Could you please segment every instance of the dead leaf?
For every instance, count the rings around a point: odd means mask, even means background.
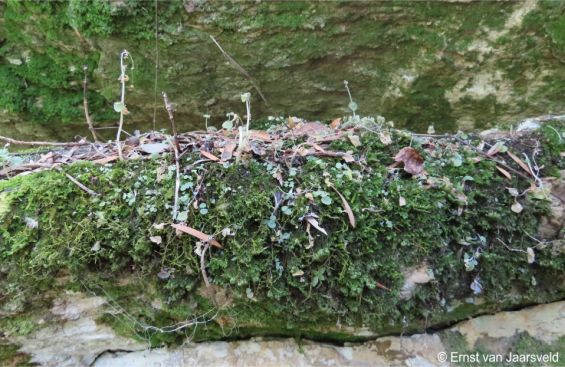
[[[179,224],[171,224],[171,226],[181,232],[187,233],[188,234],[200,240],[205,242],[209,242],[209,244],[218,248],[222,248],[222,246],[219,242],[207,235],[195,229],[185,225]]]
[[[165,223],[160,223],[158,224],[154,223],[153,225],[153,229],[154,228],[158,230],[163,230],[165,226]]]
[[[270,141],[272,140],[270,135],[268,132],[261,130],[250,130],[249,133],[250,138],[253,140],[253,139],[265,141]]]
[[[403,196],[399,196],[399,206],[402,207],[406,205],[406,200]]]
[[[347,213],[350,224],[351,224],[352,228],[356,228],[356,222],[355,217],[351,208],[349,204],[343,195],[332,185],[329,186],[339,195],[340,199],[341,198],[344,211]]]
[[[535,255],[534,250],[530,247],[528,247],[527,250],[527,260],[528,264],[532,264],[535,260]]]
[[[294,129],[296,126],[296,124],[293,118],[289,116],[288,118],[288,122],[287,126],[291,129]]]
[[[298,126],[291,131],[294,136],[306,136],[315,138],[317,137],[321,137],[332,134],[333,130],[328,127],[328,126],[318,122],[308,122]]]
[[[504,151],[508,148],[503,144],[504,143],[498,142],[490,148],[487,152],[486,155],[490,157],[493,156],[502,151]]]
[[[506,188],[512,197],[516,197],[519,196],[519,192],[516,188],[512,188],[508,187]]]
[[[511,207],[511,210],[516,213],[518,213],[522,212],[523,208],[523,207],[520,203],[516,201]]]
[[[507,153],[523,170],[527,173],[533,177],[533,175],[528,166],[518,157],[509,151],[507,151]]]
[[[160,236],[151,236],[150,239],[151,242],[157,244],[161,244],[162,242],[162,237]]]
[[[308,224],[307,222],[306,231],[308,235],[308,242],[309,242],[307,246],[305,246],[305,249],[309,249],[313,247],[314,247],[314,239],[312,235],[311,234],[310,230],[311,226],[309,222]]]
[[[140,149],[144,152],[148,154],[159,154],[168,149],[169,145],[170,144],[160,143],[146,143],[148,144],[144,144],[140,145]]]
[[[261,143],[255,141],[251,141],[253,142],[250,142],[251,149],[255,155],[262,156],[266,154],[266,150]]]
[[[303,157],[308,155],[309,153],[310,155],[310,149],[305,148],[304,146],[300,146],[296,151],[299,155]]]
[[[349,151],[342,155],[343,160],[347,163],[355,162],[355,159],[351,153]]]
[[[227,161],[231,159],[233,155],[233,152],[237,146],[237,144],[233,142],[228,142],[224,147],[222,151],[221,157],[221,161]]]
[[[496,167],[499,171],[500,172],[508,179],[511,180],[512,178],[512,177],[508,171],[502,168],[497,165]]]
[[[101,159],[95,160],[94,159],[93,163],[103,165],[114,161],[118,159],[120,157],[117,155],[112,155],[114,156],[109,156]]]
[[[312,144],[311,144],[314,149],[319,152],[326,153],[326,150],[319,145],[314,143]]]
[[[382,144],[386,145],[390,145],[392,142],[392,140],[390,134],[388,130],[382,130],[379,134],[379,138]]]
[[[411,147],[403,147],[397,154],[394,158],[395,161],[404,163],[404,170],[409,173],[413,175],[418,175],[422,173],[424,169],[424,160],[421,156],[419,152],[415,149]]]
[[[304,271],[300,270],[298,270],[294,272],[293,271],[292,276],[296,277],[305,275],[304,274]]]
[[[391,289],[385,286],[381,283],[379,282],[375,282],[375,283],[377,287],[382,289],[384,290],[391,291]]]
[[[277,170],[272,176],[278,181],[281,186],[283,186],[284,182],[282,175],[280,171],[281,170]]]
[[[360,140],[359,136],[355,135],[348,135],[348,137],[350,141],[353,145],[354,147],[358,147],[362,145],[360,141]]]
[[[318,222],[317,219],[311,216],[309,216],[305,218],[312,226],[322,233],[327,236],[327,232],[324,229],[320,227]]]
[[[330,123],[330,127],[334,129],[338,129],[340,126],[342,122],[342,120],[341,118],[337,118],[331,121],[333,122]]]
[[[213,154],[204,150],[200,150],[200,152],[204,157],[213,161],[219,161],[220,159]]]

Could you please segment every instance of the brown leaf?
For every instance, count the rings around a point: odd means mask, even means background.
[[[250,130],[249,133],[250,138],[253,140],[253,139],[265,141],[270,141],[272,140],[270,135],[268,132],[260,130]]]
[[[171,224],[171,226],[179,231],[186,233],[202,241],[207,242],[211,245],[216,247],[218,248],[222,248],[222,246],[219,242],[207,235],[195,229],[185,225],[179,224]]]
[[[118,155],[112,155],[114,156],[109,156],[101,159],[95,160],[94,159],[93,163],[98,164],[99,164],[103,165],[114,161],[118,159],[119,158]]]
[[[228,142],[224,147],[222,151],[221,157],[221,161],[227,161],[231,159],[233,155],[233,152],[237,146],[237,144],[233,142]]]
[[[338,129],[340,126],[342,122],[342,120],[341,118],[337,118],[331,121],[333,122],[330,123],[330,127],[334,129]]]
[[[358,147],[362,145],[360,140],[359,136],[355,135],[348,135],[348,137],[350,141],[353,145],[354,147]]]
[[[509,151],[507,151],[507,153],[523,170],[530,175],[533,176],[533,175],[528,166],[518,157]]]
[[[318,122],[308,122],[303,124],[299,125],[294,129],[292,131],[293,135],[297,136],[320,137],[328,135],[334,132],[328,126]]]
[[[504,144],[500,142],[498,142],[490,148],[487,152],[486,155],[490,157],[495,155],[499,152],[506,148]]]
[[[418,175],[422,173],[424,169],[424,160],[421,156],[419,152],[415,149],[411,147],[403,147],[397,154],[394,158],[395,161],[404,163],[404,170],[409,173],[413,175]]]
[[[377,287],[388,291],[391,291],[391,289],[383,285],[383,284],[379,282],[375,282]]]
[[[347,163],[355,162],[355,159],[352,154],[349,151],[342,155],[343,160]]]
[[[200,152],[204,157],[213,161],[219,161],[220,159],[213,154],[204,150],[200,150]]]
[[[289,116],[288,119],[288,125],[287,123],[288,128],[293,129],[296,127],[296,124],[293,118]]]
[[[502,168],[497,165],[496,167],[499,171],[500,172],[508,179],[511,180],[512,178],[512,177],[508,171]]]
[[[354,229],[356,226],[356,222],[355,217],[351,208],[349,204],[343,195],[332,185],[330,187],[340,196],[344,210],[347,214],[351,225]]]

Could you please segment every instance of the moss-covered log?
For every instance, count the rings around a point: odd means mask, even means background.
[[[222,247],[212,246],[202,255],[207,243],[171,227],[175,187],[175,166],[171,154],[152,155],[101,165],[85,161],[0,181],[0,245],[3,324],[22,322],[57,290],[72,289],[97,293],[109,299],[114,311],[102,319],[127,335],[149,335],[154,344],[177,341],[193,333],[196,340],[262,335],[290,335],[339,341],[362,339],[371,336],[420,330],[439,326],[485,312],[564,298],[565,291],[562,217],[540,238],[539,221],[550,216],[551,190],[563,181],[545,179],[563,170],[563,123],[548,123],[536,132],[490,137],[460,134],[440,137],[420,136],[379,126],[367,118],[339,131],[341,138],[335,140],[288,134],[279,139],[288,128],[273,125],[269,141],[262,133],[252,134],[247,154],[243,148],[237,158],[218,162],[208,158],[222,155],[220,134],[201,135],[197,143],[184,141],[180,165],[179,212],[175,220],[216,239]],[[162,332],[147,325],[162,328],[198,317],[202,324],[175,332]],[[90,195],[70,180],[70,176],[100,195]],[[212,284],[205,287],[203,276]]]

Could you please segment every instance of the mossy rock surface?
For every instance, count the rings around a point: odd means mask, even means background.
[[[222,246],[205,255],[205,271],[212,286],[203,286],[199,243],[189,235],[178,233],[170,226],[175,182],[175,168],[170,154],[134,159],[103,165],[80,161],[63,167],[62,171],[50,170],[0,181],[2,204],[10,207],[0,223],[1,299],[4,315],[18,315],[44,296],[65,289],[89,291],[106,297],[119,310],[101,318],[126,335],[149,336],[154,344],[178,342],[191,334],[197,340],[225,339],[257,335],[286,335],[336,341],[360,340],[373,336],[419,331],[441,326],[485,312],[562,299],[565,292],[563,271],[565,258],[552,244],[563,238],[551,239],[543,246],[535,239],[540,219],[550,211],[544,192],[537,189],[514,198],[507,188],[515,188],[522,194],[533,182],[516,173],[522,169],[502,151],[495,158],[507,162],[507,170],[513,169],[510,180],[502,174],[495,163],[474,150],[481,140],[478,136],[461,134],[440,139],[415,136],[404,131],[390,130],[391,142],[359,126],[326,147],[327,151],[349,152],[354,161],[308,155],[284,162],[284,152],[299,149],[304,139],[287,139],[275,155],[252,154],[222,163],[201,160],[200,151],[188,147],[181,160],[179,221],[215,238]],[[542,177],[565,168],[559,155],[563,148],[553,131],[563,131],[563,123],[551,123],[538,132],[501,140],[512,153],[532,155],[533,142],[539,142],[537,159]],[[416,177],[393,165],[396,153],[410,145],[423,159],[425,173]],[[203,325],[176,333],[147,332],[143,325],[166,327],[198,316]],[[411,271],[424,266],[431,281],[417,285],[408,297],[402,295]],[[66,178],[65,172],[101,195],[92,197]],[[535,249],[535,262],[528,263],[527,248]],[[348,205],[355,219],[354,228],[346,212]],[[524,210],[518,213],[511,207],[518,201]],[[204,144],[214,150],[214,136]],[[319,230],[310,220],[315,215]]]
[[[564,25],[565,3],[558,1],[488,2],[306,2],[215,2],[175,0],[157,3],[159,74],[156,92],[166,91],[177,105],[178,123],[186,127],[204,126],[203,114],[211,114],[210,122],[219,126],[228,110],[242,112],[238,94],[252,90],[254,116],[294,114],[312,119],[331,119],[347,113],[347,96],[342,80],[348,80],[360,112],[367,114],[381,113],[408,129],[423,131],[432,123],[438,131],[455,131],[456,127],[481,128],[493,123],[510,122],[544,114],[563,114],[564,107],[562,99],[565,49]],[[119,52],[129,49],[135,62],[135,70],[127,70],[130,78],[126,99],[130,114],[126,120],[127,130],[145,130],[153,124],[155,80],[155,3],[150,1],[96,1],[24,2],[11,0],[0,4],[0,88],[0,118],[4,131],[21,131],[13,126],[23,120],[44,124],[52,138],[68,140],[78,134],[87,135],[82,110],[83,64],[88,66],[90,110],[97,124],[114,124],[118,117],[112,110],[112,104],[119,99]],[[260,99],[251,82],[230,64],[210,39],[210,35],[216,38],[227,53],[251,75],[269,102],[268,106]],[[167,127],[166,113],[157,105],[157,127]],[[46,132],[40,129],[25,129],[19,136],[29,138]],[[60,123],[71,124],[63,130]]]

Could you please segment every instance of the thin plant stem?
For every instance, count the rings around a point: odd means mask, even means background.
[[[88,85],[87,74],[88,66],[84,64],[83,69],[84,73],[83,88],[83,104],[86,122],[95,142],[99,142],[89,113],[89,109],[87,95]]]
[[[121,84],[121,105],[119,126],[116,137],[116,142],[118,150],[118,155],[120,160],[124,159],[123,158],[122,149],[120,141],[121,137],[121,133],[123,128],[124,115],[125,109],[125,84],[127,79],[126,72],[127,65],[125,63],[125,59],[129,54],[127,50],[123,50],[120,55],[120,71],[121,71],[119,80]]]

